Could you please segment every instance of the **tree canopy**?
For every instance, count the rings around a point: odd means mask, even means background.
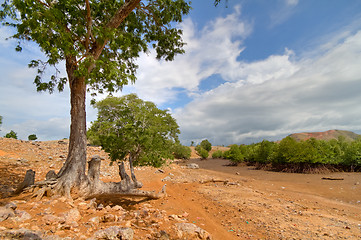
[[[150,46],[154,47],[158,59],[163,58],[173,61],[175,54],[184,52],[183,48],[184,44],[181,37],[182,31],[170,24],[174,22],[182,22],[182,15],[189,13],[190,7],[186,0],[163,1],[123,1],[85,1],[73,0],[69,1],[21,0],[7,1],[3,2],[0,16],[5,24],[16,27],[17,33],[12,37],[19,40],[19,44],[16,49],[21,52],[22,41],[27,40],[36,42],[46,56],[47,60],[35,59],[29,63],[29,67],[38,68],[38,73],[34,81],[39,91],[49,90],[51,92],[57,89],[62,92],[67,79],[58,77],[60,73],[57,69],[57,64],[70,58],[74,58],[75,75],[85,77],[89,89],[99,92],[107,91],[112,92],[121,89],[124,84],[135,81],[135,75],[137,67],[135,60],[141,52],[148,52]],[[47,66],[54,66],[55,70],[49,80],[43,78]],[[127,8],[135,8],[134,12]]]
[[[12,138],[17,139],[17,133],[12,130],[3,137],[8,138]]]
[[[94,144],[101,145],[106,152],[108,152],[112,161],[123,160],[129,153],[135,164],[144,165],[160,166],[164,161],[164,159],[173,157],[172,152],[173,147],[178,140],[179,127],[175,120],[167,110],[159,110],[154,103],[140,99],[134,94],[130,94],[122,97],[109,97],[96,103],[95,106],[98,110],[98,116],[96,120],[88,131],[88,139]]]
[[[37,138],[36,134],[31,134],[28,136],[28,140],[30,141],[34,141],[38,139]]]

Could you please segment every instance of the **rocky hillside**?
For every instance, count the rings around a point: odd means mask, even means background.
[[[291,137],[298,141],[303,141],[308,139],[313,138],[320,140],[327,140],[337,139],[341,136],[343,136],[344,137],[346,141],[351,141],[355,140],[360,137],[361,137],[361,135],[354,133],[350,131],[338,130],[327,130],[329,131],[321,132],[310,132],[296,133],[289,135]]]

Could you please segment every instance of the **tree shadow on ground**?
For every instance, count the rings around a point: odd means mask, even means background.
[[[137,205],[144,202],[150,201],[150,199],[145,197],[124,197],[116,199],[111,197],[97,197],[96,200],[97,205],[101,204],[105,207],[108,206],[112,207],[118,205],[128,211],[132,210],[136,210],[136,205]]]
[[[15,190],[16,190],[18,184],[23,181],[25,170],[21,168],[16,164],[8,164],[0,166],[0,199],[6,198],[10,197]]]

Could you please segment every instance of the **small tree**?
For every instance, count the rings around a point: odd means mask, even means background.
[[[234,144],[232,145],[231,145],[229,150],[228,150],[223,153],[223,157],[230,160],[230,161],[234,163],[238,163],[244,160],[244,155],[243,155],[239,146],[235,144]]]
[[[190,159],[191,153],[191,151],[190,147],[181,145],[182,144],[178,143],[176,144],[175,144],[173,152],[175,158],[178,159]]]
[[[17,139],[17,133],[12,130],[3,137],[8,138],[12,138]]]
[[[133,171],[133,163],[136,165],[149,165],[157,167],[161,166],[165,161],[165,159],[173,158],[173,145],[178,141],[179,127],[174,118],[165,110],[158,109],[154,103],[141,100],[134,94],[130,94],[120,98],[116,97],[108,97],[94,105],[98,110],[98,118],[92,125],[88,132],[88,137],[91,142],[101,145],[105,151],[109,153],[111,161],[120,161],[120,170],[125,172],[123,160],[128,157],[131,167],[132,177],[135,183],[138,184]]]
[[[206,139],[204,140],[200,143],[200,146],[204,149],[209,152],[212,148],[212,144]]]
[[[212,158],[223,158],[223,151],[219,150],[218,150],[214,152],[213,151]]]
[[[30,141],[34,141],[38,139],[37,138],[36,134],[32,134],[28,136],[28,140]]]
[[[195,148],[195,149],[197,153],[201,158],[202,159],[207,159],[209,155],[209,152],[199,145],[198,144]]]

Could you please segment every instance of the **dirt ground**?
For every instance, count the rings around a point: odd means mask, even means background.
[[[144,183],[144,190],[159,190],[167,183],[167,197],[158,200],[146,201],[126,200],[112,201],[112,206],[118,204],[126,211],[124,221],[119,221],[119,224],[132,227],[135,232],[134,239],[163,239],[154,232],[164,231],[171,235],[175,221],[193,223],[211,234],[214,239],[361,239],[361,173],[303,174],[280,173],[255,170],[249,166],[239,166],[235,167],[225,166],[228,162],[220,159],[199,160],[195,154],[191,160],[185,162],[177,161],[162,167],[162,171],[149,167],[136,168],[137,178]],[[109,226],[115,222],[104,222],[92,227],[87,227],[90,218],[106,214],[115,214],[119,209],[111,208],[104,202],[105,209],[93,211],[83,209],[81,199],[70,202],[64,198],[56,199],[45,197],[39,201],[27,194],[16,196],[10,196],[16,185],[22,181],[27,169],[36,170],[36,182],[45,179],[45,174],[51,169],[58,171],[65,160],[67,149],[67,141],[31,142],[0,138],[0,205],[15,201],[19,210],[25,211],[31,215],[30,219],[21,222],[7,221],[0,222],[0,230],[24,228],[43,231],[49,234],[56,234],[61,237],[71,237],[75,239],[86,239],[99,229]],[[44,216],[47,211],[56,214],[77,205],[81,215],[77,226],[58,229],[44,220]],[[88,157],[97,154],[104,158],[101,169],[101,178],[105,181],[120,181],[116,166],[109,166],[108,156],[98,147],[88,147]],[[147,208],[153,214],[152,227],[145,227],[144,222],[134,221],[140,209]],[[185,166],[189,163],[197,163],[201,169],[189,169]],[[328,180],[324,177],[344,180]]]

